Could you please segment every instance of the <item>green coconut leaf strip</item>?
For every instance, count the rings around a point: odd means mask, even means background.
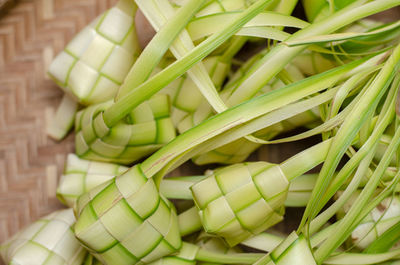
[[[380,33],[390,31],[394,29],[396,29],[400,27],[400,21],[396,22],[393,22],[388,25],[372,31],[368,32],[355,32],[335,33],[327,35],[313,36],[304,39],[288,41],[284,41],[283,43],[289,46],[306,45],[310,44],[330,42],[343,40],[356,39],[361,37],[370,36],[376,35]]]
[[[325,227],[316,233],[311,236],[310,237],[310,245],[314,248],[318,246],[322,243],[329,238],[330,234],[337,228],[340,223],[341,220],[338,221]]]
[[[236,253],[223,254],[206,250],[200,248],[197,253],[196,255],[196,259],[200,261],[211,262],[215,262],[225,264],[253,264],[264,255],[260,253],[240,253],[234,254]]]
[[[217,251],[207,249],[184,241],[182,247],[176,255],[172,256],[164,257],[162,260],[151,263],[151,265],[161,265],[159,264],[170,265],[196,264],[196,262],[210,262],[213,264],[252,264],[264,254],[256,253],[221,253]],[[191,261],[195,263],[187,263]]]
[[[164,173],[157,174],[161,176],[199,153],[204,153],[223,145],[250,134],[260,129],[280,121],[286,116],[282,114],[285,112],[290,116],[299,108],[293,108],[292,104],[282,108],[286,111],[281,113],[279,108],[257,118],[236,128],[228,130],[200,145],[196,146],[196,148],[186,151],[178,158],[172,160],[166,168]],[[288,86],[287,88],[299,85],[309,80],[311,84],[319,86],[317,82],[307,79]],[[322,87],[330,87],[324,82],[328,80],[326,78],[320,79]],[[319,98],[323,98],[327,96],[325,93],[332,93],[328,91],[316,97]],[[265,97],[269,96],[264,95],[251,101],[254,102],[260,100]],[[279,94],[283,92],[274,91],[269,93],[274,96],[275,92]],[[307,104],[313,104],[317,101],[310,100]],[[303,102],[293,104],[303,104]],[[291,111],[286,112],[287,108]],[[339,70],[338,68],[335,70],[330,70],[333,71]],[[244,103],[243,105],[250,104],[248,103]],[[322,78],[323,74],[319,74]],[[311,78],[318,77],[315,76]]]
[[[364,177],[366,173],[373,158],[376,146],[375,146],[366,157],[361,161],[359,166],[353,178],[340,198],[337,200],[324,211],[311,221],[309,229],[309,233],[312,234],[321,228],[330,218],[336,214],[352,195],[354,191],[358,188],[359,184]]]
[[[308,50],[322,54],[337,56],[347,56],[345,57],[351,56],[355,56],[353,57],[360,56],[365,56],[384,52],[391,49],[393,47],[391,46],[385,47],[375,50],[360,52],[345,51],[341,49],[337,51],[336,50],[328,49],[325,48],[317,45],[308,45]]]
[[[357,74],[351,77],[347,80],[345,82],[340,88],[334,98],[330,107],[329,108],[328,118],[334,117],[339,111],[344,101],[352,90],[356,88],[356,86],[363,82],[367,78],[371,75],[370,74],[378,70],[381,66],[372,66],[371,68]]]
[[[312,129],[311,129],[299,134],[287,137],[274,140],[264,141],[262,143],[269,144],[275,144],[295,141],[307,138],[324,132],[327,132],[340,125],[352,110],[354,106],[364,94],[360,93],[351,102],[338,114],[333,116],[333,117]],[[334,97],[339,93],[337,92]],[[341,87],[339,87],[338,92]],[[334,98],[331,100],[334,101]]]
[[[187,29],[189,33],[193,40],[197,40],[208,36],[213,34],[223,28],[234,19],[237,15],[241,13],[239,10],[235,12],[229,12],[219,13],[211,15],[200,17],[193,20],[189,23]],[[275,26],[293,27],[298,28],[303,28],[309,25],[309,23],[294,17],[288,15],[280,14],[276,12],[270,11],[264,11],[248,22],[243,27],[239,32],[244,29],[257,27],[264,28]]]
[[[341,124],[350,112],[352,108],[348,105],[343,111],[331,119],[328,120],[323,123],[312,129],[299,134],[283,138],[281,138],[274,140],[262,141],[263,144],[276,144],[288,142],[292,142],[300,140],[326,132],[327,132],[333,129]]]
[[[241,246],[242,245],[256,249],[267,252],[269,252],[275,249],[285,238],[282,236],[275,235],[270,233],[265,232],[260,234],[259,234],[252,237],[241,242]]]
[[[275,118],[276,117],[280,119],[279,121],[275,121],[271,125],[271,122],[265,123],[266,127],[279,122],[283,121],[296,115],[312,109],[332,99],[337,92],[337,88],[333,88],[326,92],[316,96],[285,106],[278,110],[273,113],[269,113],[271,118],[274,116],[270,114],[276,114]],[[268,144],[280,142],[284,142],[288,139],[283,139],[275,140],[271,141],[262,139],[258,137],[256,137],[249,135],[246,139],[250,140],[255,143],[264,144]],[[294,136],[289,138],[291,141],[298,140],[298,136]],[[265,115],[262,120],[266,122]],[[261,119],[259,119],[260,123],[261,125]],[[300,140],[301,138],[303,135],[301,135]],[[318,127],[319,129],[322,127]]]
[[[375,79],[372,85],[368,89],[341,126],[334,138],[333,143],[325,162],[322,168],[311,199],[305,211],[300,227],[300,229],[304,226],[305,222],[308,218],[313,218],[317,213],[315,210],[318,203],[321,199],[331,181],[334,172],[341,158],[351,143],[364,122],[373,106],[377,104],[379,100],[383,95],[390,84],[400,64],[400,45],[393,52]]]
[[[68,133],[72,128],[74,124],[75,115],[78,110],[79,104],[68,95],[64,94],[60,104],[57,109],[56,114],[48,122],[46,129],[46,133],[51,137],[56,140],[62,140]]]
[[[373,215],[372,219],[376,219],[379,223],[383,215],[388,214],[389,219],[392,214],[398,211],[397,201],[394,205],[393,204],[394,208],[389,210],[388,207],[392,207],[392,198],[390,198],[395,190],[396,186],[400,179],[400,172],[398,172],[391,182],[387,186],[379,195],[372,199],[363,209],[360,215],[355,219],[353,225],[347,230],[354,234],[355,229],[360,225],[362,221],[366,220],[366,215]],[[324,228],[320,231],[311,237],[311,246],[316,247],[326,240],[330,237],[332,233],[337,233],[337,228],[342,220],[338,221]],[[398,216],[395,216],[392,222],[397,223]],[[349,204],[353,204],[356,198],[355,196]],[[386,208],[386,209],[382,215],[382,208]],[[356,237],[360,237],[357,234]],[[375,213],[371,212],[375,211]],[[387,243],[390,244],[390,242]]]
[[[315,251],[314,255],[317,261],[320,263],[324,260],[341,244],[342,244],[355,227],[361,220],[356,222],[357,218],[360,219],[366,215],[361,215],[362,211],[368,206],[375,205],[372,203],[368,203],[368,201],[374,193],[382,175],[390,162],[391,158],[400,144],[400,131],[398,130],[393,138],[393,139],[378,166],[369,180],[367,184],[361,192],[360,196],[356,200],[352,206],[349,211],[341,221],[338,227],[337,226],[338,231],[344,231],[341,233],[331,234],[328,240],[324,241],[319,248]]]
[[[376,215],[376,213],[371,213],[374,211],[378,211],[378,217],[376,217],[379,225],[379,223],[384,217],[387,213],[390,218],[390,213],[388,213],[389,209],[388,208],[391,203],[392,199],[390,198],[395,190],[395,188],[398,183],[400,179],[400,172],[398,172],[389,185],[381,192],[375,197],[371,200],[369,202],[361,211],[359,217],[355,218],[353,224],[349,226],[347,230],[344,234],[344,237],[348,236],[350,233],[354,233],[357,228],[363,220],[365,220],[367,215]],[[338,225],[344,220],[340,220],[332,226],[338,227]],[[382,215],[381,209],[383,207],[387,207]],[[397,223],[396,219],[399,219],[396,216],[392,222]],[[394,205],[395,212],[398,206]],[[329,234],[325,233],[325,236],[329,236]],[[330,230],[331,233],[335,230]],[[329,230],[329,228],[325,230]],[[382,225],[385,226],[385,224]],[[381,228],[384,229],[384,227]]]
[[[117,94],[116,100],[119,100],[123,95],[137,87],[142,83],[147,80],[154,69],[161,60],[165,53],[184,28],[188,22],[202,6],[207,1],[203,0],[199,1],[194,0],[192,1],[188,1],[184,6],[180,8],[172,18],[165,22],[165,24],[152,39],[140,55],[126,77]],[[157,9],[153,9],[153,13],[157,11]]]
[[[291,14],[295,8],[299,1],[297,0],[286,0],[282,1],[278,1],[277,6],[275,6],[274,11],[279,12],[277,13],[287,14]]]
[[[190,243],[184,242],[183,242],[182,246],[178,253],[177,253],[173,255],[164,257],[160,259],[149,264],[150,265],[196,265],[197,263],[196,259],[196,255],[199,249],[199,247]]]
[[[317,264],[314,259],[306,238],[302,235],[298,235],[293,232],[279,245],[271,252],[263,257],[257,261],[254,265],[290,265],[294,264],[303,265],[315,265]]]
[[[244,9],[255,2],[257,1],[255,0],[239,0],[235,1],[227,0],[211,0],[207,2],[207,4],[197,13],[196,17],[200,17],[222,12],[227,12]],[[274,3],[275,2],[270,2],[266,7],[266,8],[270,8]],[[181,0],[176,0],[182,2],[184,2]]]
[[[274,28],[266,27],[247,27],[239,30],[236,34],[236,35],[241,36],[253,37],[269,39],[273,40],[282,41],[290,37],[290,34],[289,34],[285,32]]]
[[[361,156],[360,158],[370,151],[374,144],[378,144],[382,142],[382,138],[385,138],[384,131],[390,124],[395,116],[394,109],[398,85],[400,85],[400,78],[398,75],[391,85],[389,92],[386,98],[376,122],[374,124],[373,130],[370,134],[368,141],[368,144],[364,142],[365,147],[359,148],[358,152]],[[338,187],[344,182],[341,177],[337,176],[334,180],[330,188],[334,186]],[[330,196],[337,191],[332,192],[328,191],[325,196]],[[351,161],[354,161],[354,159],[357,155],[351,156]],[[346,165],[342,170],[344,171],[349,169]],[[352,165],[355,165],[359,162],[356,162]],[[389,140],[388,144],[391,142]],[[341,184],[336,184],[340,182]]]
[[[383,253],[389,251],[400,239],[400,222],[398,222],[387,230],[375,240],[367,247],[364,252],[367,253]]]
[[[381,49],[385,47],[395,46],[398,43],[400,28],[398,27],[389,31],[388,31],[373,35],[369,36],[359,37],[361,38],[345,41],[333,42],[332,50],[343,51],[349,54],[368,52],[370,52]],[[370,26],[367,32],[370,31],[378,30],[382,27],[385,27],[385,25],[376,27]]]
[[[359,264],[361,265],[374,264],[390,260],[399,256],[400,254],[400,249],[396,249],[394,250],[385,252],[385,253],[370,254],[362,253],[347,253],[339,254],[329,258],[324,261],[324,264],[346,265],[351,264],[357,265]]]
[[[317,165],[321,163],[325,160],[326,156],[331,147],[332,141],[330,138],[305,150],[293,156],[280,164],[280,167],[282,171],[287,177],[289,181],[303,174]],[[310,159],[309,155],[312,154],[316,156],[311,158]]]
[[[292,180],[290,183],[289,190],[287,197],[285,201],[285,206],[288,207],[305,207],[308,202],[308,201],[311,196],[312,189],[314,188],[315,184],[318,174],[306,174]]]
[[[306,46],[289,47],[283,44],[279,44],[268,52],[257,64],[252,67],[248,73],[244,76],[226,102],[228,106],[233,106],[251,98],[278,73],[296,56],[307,48]],[[390,8],[399,4],[397,0],[390,0],[374,1],[366,4],[362,1],[357,1],[343,9],[323,19],[308,26],[292,35],[287,41],[291,41],[301,38],[318,35],[324,33],[330,33],[355,21],[364,17]]]
[[[342,77],[342,75],[363,62],[362,60],[351,63],[311,77],[292,84],[279,90],[276,90],[228,110],[213,117],[199,125],[187,131],[179,136],[143,162],[142,166],[143,170],[148,177],[151,177],[176,157],[207,140],[215,136],[273,110],[329,87]]]
[[[303,0],[302,2],[304,7],[305,13],[309,21],[314,21],[318,14],[322,13],[321,11],[328,5],[329,5],[330,2],[326,1],[316,0]]]
[[[198,231],[202,229],[202,224],[197,210],[196,207],[193,207],[178,215],[178,217],[179,231],[181,236],[185,236]]]
[[[320,215],[312,221],[310,231],[312,233],[332,217],[357,188],[369,167],[369,165],[375,154],[379,139],[383,134],[387,127],[392,121],[394,117],[394,110],[396,85],[393,85],[385,103],[386,103],[379,117],[379,121],[371,135],[367,141],[336,175],[332,183],[324,195],[317,207],[317,210],[321,209],[333,195],[344,183],[348,178],[356,167],[360,165],[356,173],[342,197],[338,200]],[[366,160],[361,162],[364,158]]]
[[[189,188],[195,183],[205,178],[204,176],[191,176],[189,177],[169,178],[163,179],[163,180],[160,186],[160,192],[166,197],[170,199],[181,199],[192,200],[192,196]]]
[[[209,103],[213,106],[216,111],[222,111],[227,108],[220,98],[214,85],[203,64],[200,62],[192,67],[188,72],[189,77],[193,80]],[[153,1],[145,1],[137,0],[137,2],[142,11],[149,19],[153,26],[157,30],[164,29],[163,24],[167,22],[170,17],[175,17],[175,12],[172,6],[167,0],[163,1],[158,1],[156,5]],[[191,39],[186,30],[184,30],[179,36],[177,41],[173,43],[170,49],[177,59],[181,58],[195,47]],[[132,89],[121,90],[119,97],[123,96]],[[153,11],[158,10],[158,13]]]
[[[252,18],[262,11],[271,0],[259,0],[244,11],[233,21],[226,28],[211,36],[183,57],[159,73],[130,92],[103,113],[105,124],[110,127],[115,124],[130,112],[134,108],[139,105],[142,101],[147,99],[166,85],[181,75],[191,67],[210,53],[217,47],[230,37],[239,29]],[[130,86],[127,82],[125,86]]]

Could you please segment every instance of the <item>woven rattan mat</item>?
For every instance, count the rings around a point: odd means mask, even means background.
[[[46,122],[46,118],[54,112],[61,98],[61,92],[56,86],[46,75],[46,70],[51,60],[77,32],[104,10],[113,4],[115,0],[31,0],[29,1],[19,1],[0,18],[0,243],[23,227],[35,220],[39,217],[61,207],[55,196],[56,185],[67,153],[73,151],[73,137],[70,136],[62,142],[56,142],[48,138],[44,133]]]

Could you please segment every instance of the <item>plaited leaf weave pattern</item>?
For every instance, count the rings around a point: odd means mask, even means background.
[[[79,198],[76,205],[77,222],[75,226],[75,234],[79,239],[91,252],[95,257],[105,264],[142,264],[150,262],[175,252],[181,247],[181,241],[176,214],[172,204],[160,195],[153,180],[146,177],[140,169],[140,165],[136,165],[120,176],[96,187]]]
[[[136,108],[124,119],[114,126],[110,128],[104,123],[102,112],[113,104],[111,101],[90,106],[77,114],[75,127],[76,133],[75,140],[77,155],[82,158],[91,160],[124,164],[129,164],[155,151],[171,140],[175,137],[175,130],[170,117],[170,107],[168,95],[159,94],[154,96],[149,100],[143,103]]]
[[[72,39],[61,53],[60,52],[49,67],[49,74],[64,91],[70,94],[79,102],[86,105],[102,102],[113,98],[139,53],[139,49],[134,22],[134,17],[136,10],[133,1],[121,0],[118,4],[105,12],[87,26]]]
[[[205,231],[224,237],[231,246],[235,245],[248,238],[265,230],[271,226],[282,220],[284,209],[283,204],[287,195],[289,184],[288,180],[283,174],[278,165],[274,165],[266,162],[254,162],[250,163],[236,164],[215,171],[212,175],[201,181],[193,185],[191,188],[194,200],[198,209]]]

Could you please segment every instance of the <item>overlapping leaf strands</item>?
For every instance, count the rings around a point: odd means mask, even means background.
[[[68,209],[55,212],[40,219],[23,230],[18,233],[0,248],[1,255],[5,262],[12,264],[32,264],[55,265],[81,265],[87,254],[86,250],[75,237],[72,227],[75,222],[75,218],[72,209]]]
[[[213,163],[219,163],[228,164],[239,163],[245,161],[249,155],[259,148],[263,144],[243,138],[241,138],[221,147],[203,154],[193,157],[192,161],[196,164],[201,165]],[[303,126],[312,126],[320,120],[318,109],[313,109],[302,113],[278,123],[256,132],[252,135],[265,141],[272,139],[278,135]],[[195,126],[213,115],[213,113],[209,105],[204,100],[195,112],[189,113],[178,125],[178,129],[181,133]],[[250,68],[259,61],[265,52],[265,51],[255,55],[245,63],[242,67],[237,70],[228,83],[221,92],[221,97],[225,98],[231,93],[233,89]],[[274,78],[255,95],[258,96],[267,93],[285,86],[285,83],[279,78]],[[289,66],[284,71],[289,75],[290,82],[298,81],[305,78],[304,74],[295,66]],[[330,69],[333,65],[330,61],[321,59],[316,61],[315,64],[322,64],[314,74]],[[308,69],[304,69],[304,72],[311,71]]]
[[[195,202],[200,211],[199,212],[205,230],[210,233],[216,234],[225,238],[230,245],[235,245],[246,239],[267,229],[282,220],[284,212],[283,204],[287,195],[289,184],[288,180],[278,166],[262,162],[257,162],[253,163],[239,164],[226,167],[215,171],[213,175],[195,184],[191,188]]]
[[[175,127],[178,127],[180,123],[185,117],[199,109],[200,105],[206,103],[204,98],[194,82],[187,74],[186,74],[171,83],[163,89],[161,93],[165,93],[170,96],[172,108],[171,111],[171,117]],[[211,56],[204,59],[203,63],[206,68],[208,73],[216,88],[219,89],[226,77],[230,69],[228,65],[222,64],[219,60],[219,56]]]
[[[106,101],[114,97],[128,72],[139,54],[140,49],[136,34],[134,21],[136,10],[137,9],[133,1],[125,0],[121,0],[117,5],[106,11],[74,37],[61,53],[55,58],[49,68],[49,74],[63,90],[82,104],[87,105]]]
[[[375,207],[353,231],[349,240],[349,244],[353,245],[361,249],[365,249],[380,236],[386,232],[390,232],[393,228],[399,225],[400,219],[400,201],[397,195],[394,197],[389,197],[385,199],[376,207]],[[337,217],[340,219],[348,212],[352,204],[356,199],[359,194],[356,193],[343,207],[343,209],[337,213]]]
[[[99,104],[93,105],[77,113],[75,126],[76,136],[76,151],[77,155],[83,158],[99,161],[110,162],[114,162],[122,164],[129,164],[145,156],[150,154],[175,137],[175,130],[170,115],[170,107],[168,95],[159,94],[137,107],[124,119],[114,126],[109,128],[104,122],[102,112],[112,105],[111,101]]]
[[[75,154],[69,154],[66,163],[64,173],[61,177],[57,191],[57,195],[60,201],[70,207],[73,207],[75,202],[79,196],[89,191],[95,187],[121,174],[129,168],[116,164],[98,162],[80,159]]]
[[[92,253],[97,259],[106,264],[128,264],[147,263],[177,251],[182,245],[179,233],[178,222],[174,207],[171,203],[160,195],[153,180],[146,177],[141,170],[139,166],[135,166],[120,176],[98,186],[80,197],[77,202],[76,210],[79,217],[75,227],[75,234],[79,239]]]

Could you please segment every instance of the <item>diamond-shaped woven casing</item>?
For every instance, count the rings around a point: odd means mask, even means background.
[[[157,94],[134,109],[127,117],[111,128],[108,128],[104,122],[102,112],[113,103],[110,101],[88,107],[77,114],[75,127],[76,131],[76,153],[79,157],[91,160],[124,164],[129,164],[155,151],[176,137],[176,133],[170,117],[170,109],[168,95]]]
[[[56,56],[49,68],[49,74],[64,91],[70,94],[79,102],[86,105],[102,102],[113,98],[139,54],[139,46],[135,30],[134,17],[137,9],[133,1],[129,0],[121,0],[117,5],[108,10],[87,26],[70,41],[63,51]]]
[[[127,265],[148,263],[175,252],[182,246],[178,225],[178,220],[172,204],[160,195],[153,180],[146,177],[140,169],[140,165],[136,165],[121,175],[109,181],[98,186],[80,197],[76,204],[77,221],[75,227],[75,236],[89,249],[92,254],[104,264]]]
[[[71,227],[75,221],[72,209],[68,209],[55,212],[40,219],[18,233],[14,236],[0,248],[0,252],[3,259],[7,264],[16,264],[21,265],[25,264],[34,265],[81,265],[87,252],[75,237]]]
[[[57,196],[61,202],[72,208],[75,202],[79,196],[89,191],[95,187],[125,172],[128,168],[117,164],[107,163],[85,160],[81,159],[74,154],[69,154],[66,163],[64,173],[61,177],[60,183],[57,190]]]
[[[289,183],[278,165],[271,164],[266,162],[254,162],[250,163],[237,164],[216,170],[214,173],[205,179],[195,184],[191,188],[195,203],[198,208],[202,223],[206,232],[218,235],[226,239],[229,245],[233,246],[250,237],[261,232],[280,221],[284,212],[284,202],[287,196]]]

